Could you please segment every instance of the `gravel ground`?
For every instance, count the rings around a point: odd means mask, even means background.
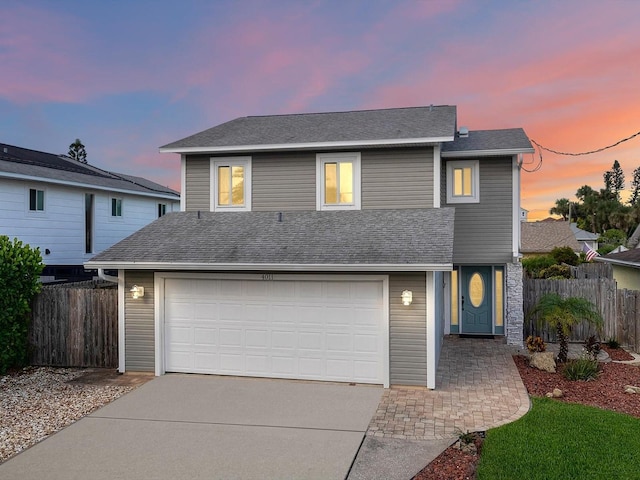
[[[88,370],[73,368],[28,367],[16,373],[0,377],[0,463],[99,408],[132,390],[135,386],[100,384],[66,383],[87,374]]]

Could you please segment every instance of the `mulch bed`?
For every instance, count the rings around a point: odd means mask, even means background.
[[[597,379],[589,382],[566,380],[561,373],[562,365],[557,374],[545,372],[529,366],[527,356],[513,356],[515,362],[529,395],[543,397],[555,388],[562,390],[564,396],[557,400],[573,403],[578,403],[627,414],[640,418],[640,395],[624,393],[624,386],[629,385],[640,386],[640,366],[615,363],[600,363],[601,370]],[[477,453],[462,452],[456,445],[451,446],[416,475],[413,480],[472,480],[476,478],[475,473],[482,446],[483,437],[479,434],[475,440],[477,447]],[[635,358],[621,349],[613,349],[603,346],[612,360],[628,361]]]

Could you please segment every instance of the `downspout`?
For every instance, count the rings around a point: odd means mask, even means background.
[[[100,268],[98,268],[98,277],[102,280],[113,283],[118,283],[118,277],[116,276],[108,275],[104,273],[104,269]]]

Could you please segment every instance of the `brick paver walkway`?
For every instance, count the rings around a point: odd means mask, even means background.
[[[367,435],[405,439],[442,439],[456,436],[459,431],[480,431],[514,421],[524,415],[529,410],[530,400],[511,355],[517,350],[505,344],[503,340],[462,338],[447,336],[444,342],[437,372],[436,389],[431,391],[425,387],[393,387],[385,390],[377,411],[369,426]]]

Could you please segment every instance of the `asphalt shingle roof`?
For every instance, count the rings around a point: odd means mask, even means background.
[[[635,264],[640,269],[640,248],[635,248],[621,252],[609,254],[603,257],[599,257],[599,260],[605,261],[609,261],[631,263]]]
[[[359,142],[387,140],[391,143],[395,140],[454,137],[456,125],[456,106],[428,106],[415,107],[339,112],[241,117],[163,146],[162,150],[171,151],[176,149],[193,148],[299,144],[334,142]]]
[[[469,152],[484,151],[507,150],[520,150],[533,152],[533,148],[526,134],[522,128],[513,128],[509,129],[489,130],[470,130],[467,137],[461,137],[457,135],[453,142],[444,142],[442,145],[442,152]]]
[[[581,251],[582,247],[577,241],[574,234],[571,229],[568,222],[556,221],[543,222],[521,222],[521,253],[549,253],[554,247],[570,247],[575,251]]]
[[[137,268],[144,268],[143,263],[190,264],[202,265],[231,264],[315,265],[375,265],[452,264],[454,208],[432,209],[282,212],[282,222],[278,212],[179,212],[166,215],[91,259],[92,267],[103,266],[108,268],[110,263],[137,264]]]
[[[27,149],[15,146],[0,143],[0,175],[4,173],[22,175],[41,178],[45,181],[52,180],[73,183],[93,185],[104,188],[130,191],[134,193],[159,194],[164,197],[173,196],[178,199],[180,194],[176,191],[146,179],[142,178],[103,170],[89,164],[84,164],[65,156]]]

